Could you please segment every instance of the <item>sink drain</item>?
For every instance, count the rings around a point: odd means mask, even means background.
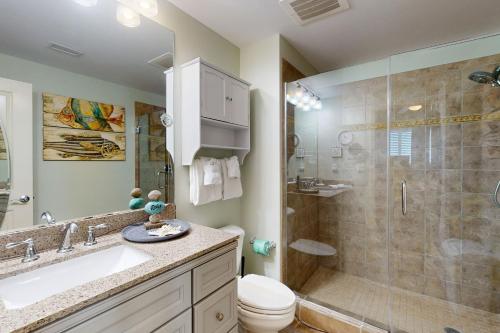
[[[461,333],[461,332],[453,328],[447,327],[444,328],[445,333]]]

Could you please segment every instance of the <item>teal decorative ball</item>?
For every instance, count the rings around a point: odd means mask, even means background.
[[[164,202],[160,201],[151,201],[147,203],[145,207],[145,212],[151,215],[155,214],[159,214],[165,209],[165,205]]]
[[[140,198],[134,198],[130,200],[129,204],[129,208],[133,210],[143,208],[145,204],[145,200],[144,199],[139,197]]]

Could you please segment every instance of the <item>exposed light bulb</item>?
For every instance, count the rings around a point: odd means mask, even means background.
[[[413,105],[408,107],[409,110],[414,112],[419,111],[424,107],[421,105]]]
[[[91,7],[96,5],[98,1],[99,0],[74,0],[72,1],[82,6],[87,7]]]
[[[137,0],[137,2],[139,9],[141,13],[142,14],[147,17],[154,17],[158,15],[158,4],[157,0]]]
[[[306,104],[307,105],[304,105],[302,109],[304,110],[302,111],[310,111],[311,108],[310,105]]]
[[[304,104],[306,104],[310,102],[311,98],[311,97],[307,92],[303,97],[302,101],[303,101]]]
[[[298,103],[296,105],[297,108],[303,108],[304,107],[304,103],[303,105],[302,101],[298,101]]]
[[[318,99],[317,103],[314,105],[314,108],[317,110],[321,110],[322,108],[322,104],[321,100]]]
[[[116,17],[118,22],[127,27],[138,27],[140,24],[140,16],[138,13],[131,9],[123,5],[119,4],[117,8],[117,12]]]
[[[295,97],[299,99],[301,99],[303,96],[303,92],[301,88],[298,88],[296,92],[295,93]]]

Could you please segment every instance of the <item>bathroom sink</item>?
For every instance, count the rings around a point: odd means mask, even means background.
[[[50,296],[97,279],[105,277],[145,262],[153,258],[146,253],[129,246],[123,245],[119,245],[86,255],[17,275],[0,280],[0,298],[7,309],[18,309],[37,302]]]

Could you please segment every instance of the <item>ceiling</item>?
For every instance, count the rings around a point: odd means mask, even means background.
[[[141,16],[141,25],[136,28],[127,28],[118,23],[115,18],[117,4],[115,0],[100,0],[95,7],[83,7],[70,0],[0,0],[0,52],[51,66],[147,91],[164,94],[164,69],[152,66],[146,62],[167,52],[173,52],[173,44],[174,34],[163,26]],[[83,56],[73,57],[60,53],[48,48],[49,42],[55,42],[82,52]]]
[[[349,0],[351,9],[304,26],[297,26],[291,18],[287,16],[277,0],[168,0],[176,6],[240,47],[276,33],[281,33],[318,70],[322,72],[386,57],[390,55],[443,43],[460,40],[480,35],[500,32],[500,0]]]

